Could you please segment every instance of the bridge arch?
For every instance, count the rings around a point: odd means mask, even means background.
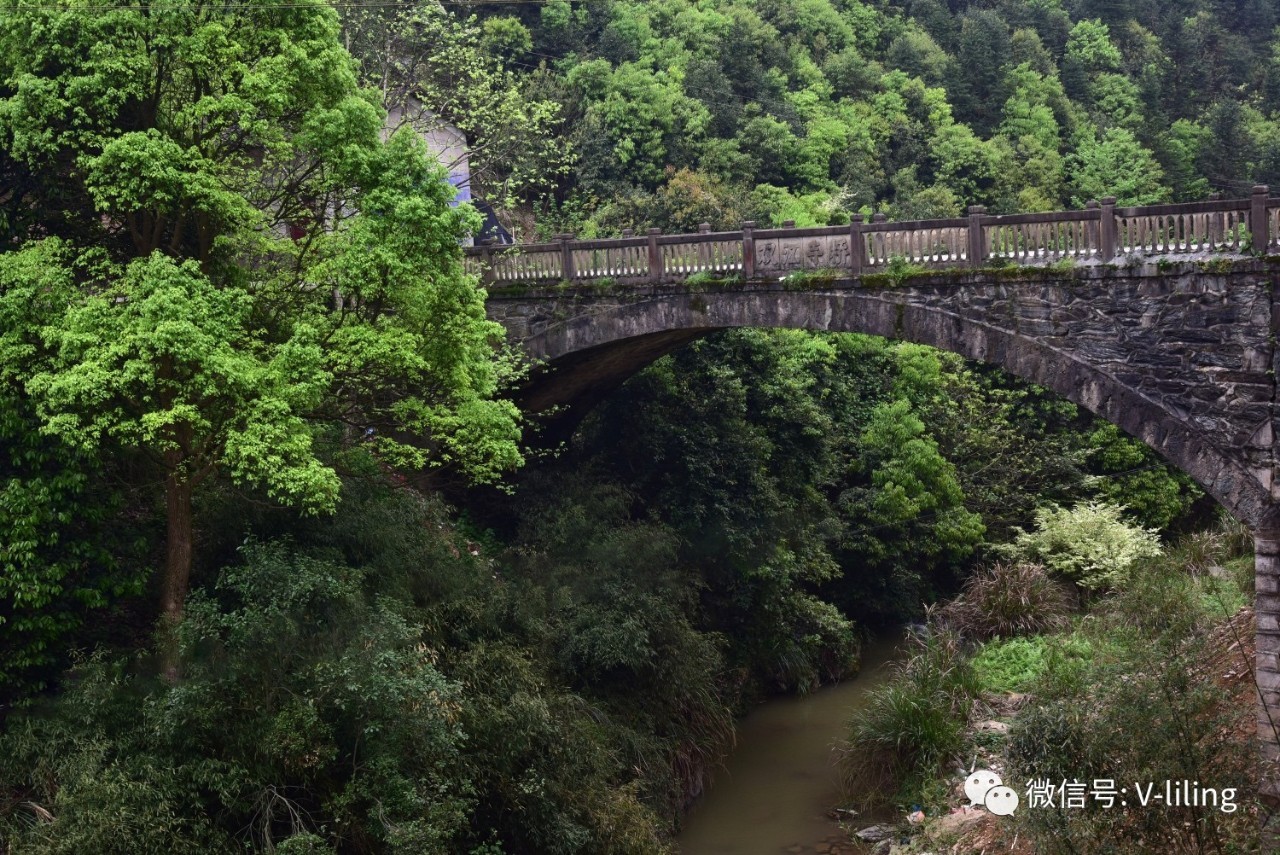
[[[1189,265],[1138,270],[1082,269],[1064,273],[1040,271],[1001,277],[979,274],[918,277],[902,287],[869,288],[848,280],[786,287],[777,283],[653,289],[647,294],[523,296],[496,313],[522,341],[526,350],[547,365],[527,390],[526,404],[533,412],[559,406],[582,411],[655,358],[709,332],[740,326],[859,332],[923,344],[990,364],[1059,393],[1141,440],[1190,476],[1231,513],[1257,531],[1280,530],[1280,516],[1272,499],[1275,376],[1270,273],[1248,263],[1240,269],[1210,275]]]
[[[713,330],[750,326],[862,332],[924,344],[994,365],[1059,393],[1145,442],[1200,485],[1255,534],[1257,726],[1264,762],[1261,790],[1280,804],[1280,727],[1272,711],[1280,709],[1280,485],[1276,458],[1280,259],[1242,260],[1240,252],[1280,253],[1280,202],[1259,185],[1248,199],[1120,209],[1109,198],[1080,211],[1000,217],[972,207],[968,219],[895,223],[857,218],[847,227],[757,230],[748,222],[740,232],[634,236],[581,242],[561,234],[554,243],[501,252],[487,246],[468,251],[468,266],[491,289],[488,312],[549,369],[536,374],[523,397],[534,413],[560,405],[581,410],[656,357]],[[902,281],[900,261],[942,271]],[[1042,265],[1038,268],[985,269],[1013,264]],[[735,282],[714,282],[716,276],[742,277]]]

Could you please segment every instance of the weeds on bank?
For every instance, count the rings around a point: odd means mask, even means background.
[[[961,595],[941,608],[937,614],[940,620],[966,638],[977,640],[1038,634],[1063,630],[1069,626],[1072,598],[1063,584],[1051,578],[1040,564],[1008,560],[976,571],[968,580]]]
[[[933,770],[962,747],[965,721],[981,687],[967,658],[962,654],[960,637],[951,631],[941,630],[910,637],[913,653],[895,666],[892,680],[869,696],[868,704],[851,723],[850,746],[842,761],[843,781],[846,792],[857,795],[855,806],[865,811],[911,797],[925,785]]]
[[[858,794],[886,794],[889,802],[940,806],[953,786],[946,773],[977,755],[992,758],[1008,784],[1024,795],[1028,781],[1116,781],[1116,787],[1184,780],[1231,795],[1232,810],[1157,805],[1106,808],[1091,800],[1085,808],[1023,808],[1003,826],[1043,853],[1227,853],[1257,851],[1258,805],[1254,792],[1252,635],[1250,542],[1233,525],[1186,537],[1156,557],[1148,556],[1113,574],[1118,584],[1095,593],[1088,613],[1074,614],[1046,585],[1057,580],[1024,564],[1001,564],[976,574],[958,599],[934,612],[929,634],[852,724],[843,768],[851,804],[865,806],[873,799]],[[970,715],[1009,691],[1026,694],[1006,736],[970,732]],[[947,693],[925,674],[952,674]]]
[[[1102,647],[1083,632],[1074,631],[1057,635],[1026,638],[996,639],[985,644],[973,656],[972,665],[982,689],[988,692],[1026,692],[1051,669],[1061,673],[1070,669],[1078,672]]]
[[[1255,751],[1252,744],[1253,682],[1244,642],[1253,629],[1248,611],[1223,618],[1231,608],[1218,579],[1191,577],[1184,566],[1169,562],[1147,565],[1131,577],[1130,587],[1100,604],[1092,619],[1081,623],[1088,637],[1105,644],[1079,668],[1049,667],[1030,686],[1031,700],[1015,718],[1005,750],[1007,776],[1015,780],[1081,781],[1114,780],[1117,786],[1185,781],[1231,795],[1232,810],[1155,805],[1106,808],[1090,799],[1084,809],[1046,808],[1018,812],[1017,827],[1034,839],[1038,853],[1254,852],[1258,820],[1251,792]]]

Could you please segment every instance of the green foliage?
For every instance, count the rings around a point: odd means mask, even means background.
[[[384,852],[531,851],[554,853],[649,853],[666,851],[660,836],[674,769],[696,775],[717,757],[732,722],[715,689],[715,643],[680,622],[681,600],[631,593],[626,601],[655,654],[627,660],[641,668],[642,683],[582,685],[594,694],[580,696],[560,687],[585,672],[559,669],[552,653],[559,645],[574,668],[618,668],[612,640],[614,585],[601,584],[598,599],[569,602],[568,587],[514,574],[511,582],[496,580],[487,561],[458,555],[436,511],[397,493],[365,495],[313,547],[326,558],[308,556],[294,543],[246,544],[212,590],[192,596],[179,635],[186,667],[177,686],[155,679],[147,658],[99,656],[81,663],[60,696],[9,717],[0,746],[0,838],[25,852],[379,851]],[[655,550],[634,553],[637,566],[618,569],[618,580],[631,578],[666,548],[659,539]],[[639,529],[619,533],[617,547],[629,550],[654,541]],[[342,553],[371,560],[363,569],[332,559]],[[379,539],[380,550],[365,552],[367,537]],[[384,525],[397,535],[381,540]]]
[[[1094,652],[1093,644],[1085,635],[1077,634],[1055,636],[1036,636],[1025,638],[995,639],[984,644],[971,659],[971,666],[984,690],[996,692],[1024,692],[1039,685],[1045,674],[1052,668],[1058,681],[1065,679],[1065,672],[1079,668],[1090,660]]]
[[[1099,502],[1086,502],[1069,509],[1054,506],[1040,509],[1036,514],[1036,530],[1030,533],[1022,532],[1012,546],[1015,553],[1025,559],[1040,562],[1047,568],[1064,576],[1089,591],[1125,587],[1131,572],[1138,562],[1161,555],[1161,548],[1154,532],[1124,521],[1122,507]]]
[[[724,667],[721,639],[696,627],[697,577],[679,563],[679,544],[672,531],[657,522],[629,520],[630,497],[620,489],[567,477],[557,485],[554,500],[532,498],[545,492],[541,478],[526,484],[516,496],[527,496],[520,549],[511,557],[510,572],[529,619],[537,622],[543,652],[558,678],[599,709],[606,710],[616,739],[625,741],[631,761],[640,772],[637,783],[647,802],[671,818],[732,740],[731,702],[717,676]],[[848,634],[848,625],[840,618],[838,631]]]
[[[849,620],[814,589],[837,576],[837,568],[827,544],[835,520],[813,483],[825,477],[832,462],[828,414],[822,405],[823,387],[813,371],[827,372],[834,350],[826,341],[804,334],[745,331],[688,348],[636,378],[609,401],[587,427],[583,450],[595,466],[628,485],[639,507],[647,507],[686,541],[678,558],[704,585],[709,628],[726,631],[734,647],[728,652],[732,665],[745,667],[763,688],[808,690],[849,670],[857,649]],[[627,422],[625,433],[615,428],[615,419]]]
[[[929,413],[947,397],[938,390],[953,377],[931,350],[858,337],[745,331],[718,335],[661,361],[610,398],[586,427],[583,450],[689,540],[688,559],[704,568],[711,600],[759,614],[775,614],[802,625],[828,623],[788,590],[821,585],[819,596],[851,615],[880,619],[915,615],[925,594],[949,588],[982,536],[982,518],[968,511],[958,471],[918,413]],[[790,639],[815,637],[814,631],[760,627],[751,658],[759,662],[796,648]],[[787,654],[786,662],[812,660],[813,649],[802,658]],[[958,416],[946,430],[967,420]]]
[[[1099,136],[1088,131],[1080,138],[1075,153],[1069,157],[1066,165],[1073,207],[1083,207],[1088,200],[1095,200],[1109,195],[1116,197],[1120,205],[1143,205],[1166,201],[1170,191],[1163,183],[1163,171],[1151,151],[1142,145],[1128,129],[1113,126]]]
[[[100,610],[117,596],[138,592],[146,576],[121,553],[131,528],[111,521],[124,503],[118,492],[103,483],[103,464],[91,456],[41,433],[42,422],[24,391],[34,355],[40,348],[40,326],[74,292],[70,278],[58,263],[63,253],[58,241],[47,241],[20,252],[0,254],[0,529],[5,532],[0,548],[0,696],[9,700],[41,685],[61,657],[60,642],[81,623],[84,613]]]
[[[1123,434],[1115,426],[1108,423],[1101,423],[1086,438],[1091,450],[1088,466],[1092,476],[1087,482],[1101,500],[1114,504],[1122,504],[1134,519],[1148,528],[1164,530],[1186,518],[1194,503],[1205,494],[1185,473],[1170,468],[1149,448],[1142,443]]]
[[[338,494],[338,478],[313,455],[310,431],[301,415],[316,408],[332,376],[324,370],[322,349],[314,332],[305,327],[297,337],[274,347],[261,348],[251,335],[250,294],[238,289],[215,287],[194,262],[179,265],[159,252],[126,266],[114,288],[76,304],[43,335],[53,354],[47,369],[29,377],[26,386],[43,421],[42,431],[89,455],[105,441],[151,450],[168,461],[165,468],[197,483],[221,463],[236,480],[260,486],[271,498],[317,510],[332,510]]]
[[[343,566],[289,555],[281,546],[248,545],[243,564],[226,570],[214,596],[193,596],[179,637],[189,666],[180,686],[158,685],[123,662],[99,658],[81,664],[76,683],[49,710],[11,721],[1,749],[6,787],[52,814],[53,821],[24,827],[19,816],[8,814],[5,832],[24,850],[42,852],[229,851],[241,844],[267,850],[288,838],[311,834],[334,848],[338,836],[362,838],[393,851],[440,852],[465,817],[466,789],[455,775],[463,736],[458,724],[459,690],[434,668],[435,653],[420,642],[421,629],[361,592],[361,574]]]
[[[516,208],[521,227],[605,236],[625,228],[847,223],[850,213],[952,217],[974,202],[999,212],[1054,209],[1113,194],[1129,205],[1280,181],[1275,13],[1260,2],[1222,13],[1201,0],[1170,16],[1159,4],[760,2],[738,1],[477,6],[472,20],[434,6],[61,8],[8,2],[0,19],[0,526],[0,676],[7,699],[49,678],[67,646],[149,621],[107,606],[141,589],[157,554],[154,486],[167,479],[193,496],[205,570],[179,640],[187,665],[175,686],[154,680],[154,659],[103,653],[82,663],[38,712],[10,713],[0,745],[0,834],[15,852],[325,851],[651,853],[731,740],[731,710],[765,691],[805,691],[849,671],[858,656],[853,620],[899,620],[959,586],[985,539],[1010,537],[1043,502],[1122,501],[1147,529],[1185,525],[1198,492],[1115,431],[1039,390],[921,348],[856,337],[744,331],[713,337],[661,360],[608,399],[567,451],[564,468],[529,477],[512,504],[473,496],[486,537],[453,532],[448,513],[406,492],[387,468],[451,465],[487,482],[519,463],[517,413],[495,396],[514,377],[456,245],[476,224],[412,134],[382,135],[381,106],[418,131],[463,130],[476,191]],[[1012,745],[1026,768],[1186,778],[1233,767],[1210,725],[1230,723],[1206,687],[1179,681],[1196,653],[1181,643],[1242,599],[1249,561],[1207,540],[1183,542],[1173,559],[1198,575],[1139,567],[1154,540],[1097,503],[1048,512],[1018,546],[1091,590],[1115,586],[1105,617],[1121,640],[992,642],[977,659],[986,687],[1031,686],[1040,698]],[[861,771],[904,797],[956,750],[960,723],[978,683],[950,639],[932,639],[873,708]],[[1058,626],[1061,610],[1044,576],[1017,566],[975,576],[954,609],[977,637]],[[1140,837],[1130,828],[1058,817],[1038,850],[1133,851]],[[279,509],[332,510],[320,521]]]
[[[451,173],[465,162],[473,195],[496,205],[534,199],[551,190],[570,169],[574,158],[562,126],[562,106],[556,97],[512,68],[533,50],[533,35],[528,26],[516,17],[496,16],[479,20],[458,15],[454,7],[419,5],[388,6],[377,3],[355,3],[338,7],[345,46],[360,63],[360,84],[377,90],[397,126],[404,125],[425,136],[450,140],[447,148],[438,155]],[[466,135],[466,148],[452,139],[458,130]]]
[[[924,599],[945,576],[945,570],[968,558],[981,539],[985,528],[980,516],[964,508],[964,494],[954,465],[941,454],[936,440],[927,432],[911,401],[904,396],[876,405],[870,414],[857,447],[856,477],[840,494],[837,507],[849,522],[838,553],[842,561],[872,568],[910,601]],[[899,549],[901,543],[911,543],[909,551]]]
[[[1038,851],[1255,851],[1258,823],[1249,810],[1253,749],[1236,735],[1253,729],[1252,684],[1222,684],[1223,670],[1249,669],[1240,652],[1240,633],[1249,631],[1248,613],[1237,613],[1228,624],[1222,612],[1206,610],[1196,593],[1198,586],[1181,568],[1152,564],[1132,576],[1129,589],[1107,603],[1095,618],[1081,625],[1090,653],[1065,665],[1051,661],[1032,688],[1031,703],[1018,714],[1007,743],[1008,779],[1089,780],[1099,777],[1121,781],[1198,781],[1200,786],[1229,789],[1238,808],[1233,812],[1170,806],[1154,817],[1147,811],[1108,811],[1095,804],[1082,811],[1054,809],[1030,812],[1018,822]]]
[[[688,233],[697,231],[704,222],[709,223],[714,231],[737,229],[743,220],[750,219],[749,202],[743,193],[705,172],[683,169],[668,171],[666,183],[653,193],[638,191],[615,199],[600,209],[593,219],[594,226],[605,234],[617,234],[627,227],[640,234],[647,228],[655,227],[669,233]]]
[[[1109,27],[1104,23],[1097,19],[1080,21],[1072,28],[1066,46],[1066,57],[1098,72],[1110,72],[1119,70],[1122,60],[1121,54],[1110,40]]]
[[[749,198],[750,203],[759,218],[773,227],[780,227],[784,222],[791,221],[801,228],[834,224],[833,220],[839,219],[840,198],[824,191],[796,195],[783,188],[768,184],[756,185]]]
[[[1094,198],[1117,196],[1126,204],[1204,197],[1212,188],[1237,195],[1253,181],[1276,180],[1277,106],[1274,17],[1260,2],[1226,16],[1206,0],[1195,0],[1173,17],[1155,5],[1109,2],[965,4],[893,1],[884,5],[816,0],[803,8],[729,0],[701,3],[672,0],[657,5],[627,1],[578,11],[563,3],[520,18],[533,34],[534,49],[520,66],[543,92],[558,95],[579,162],[561,199],[582,190],[588,216],[606,233],[601,215],[631,191],[657,192],[673,172],[694,168],[744,194],[768,185],[756,221],[829,222],[793,200],[823,196],[839,211],[891,209],[899,219],[981,203],[1001,212],[1061,209]],[[487,13],[494,27],[509,27],[497,9]],[[622,106],[622,83],[634,98]],[[912,182],[897,177],[914,169]]]
[[[886,269],[885,274],[895,285],[899,285],[908,278],[926,273],[926,268],[921,265],[909,263],[903,256],[895,256],[890,259]]]
[[[654,186],[660,181],[673,149],[696,143],[710,122],[710,116],[704,105],[686,95],[682,89],[680,72],[654,68],[647,63],[623,63],[616,69],[602,69],[599,76],[589,73],[595,69],[584,65],[569,75],[567,83],[593,93],[597,98],[587,112],[584,122],[612,146],[613,164],[598,164],[607,169],[605,175],[612,176],[624,171],[642,186]]]
[[[5,237],[5,301],[21,293],[33,275],[58,289],[60,301],[41,301],[38,317],[5,310],[0,332],[23,374],[6,389],[41,421],[40,432],[85,455],[121,459],[132,481],[164,486],[169,537],[161,597],[168,617],[178,617],[193,562],[193,495],[199,485],[224,474],[273,500],[313,512],[333,510],[340,482],[314,442],[318,425],[339,424],[372,430],[370,445],[389,465],[454,465],[478,481],[491,481],[520,462],[518,413],[494,394],[510,372],[493,354],[501,329],[485,319],[482,295],[462,270],[458,240],[474,226],[474,214],[449,205],[454,193],[421,141],[406,131],[382,140],[383,115],[358,84],[354,62],[340,43],[337,16],[327,5],[302,3],[284,16],[260,7],[226,9],[179,4],[159,14],[122,7],[107,14],[81,9],[12,5],[0,24],[0,129],[4,162],[23,190],[11,200],[34,216]]]

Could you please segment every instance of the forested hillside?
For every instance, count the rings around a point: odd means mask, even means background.
[[[565,448],[547,449],[510,399],[525,370],[484,316],[482,293],[462,269],[460,242],[478,226],[416,135],[385,128],[386,116],[415,102],[469,135],[473,186],[521,236],[763,222],[836,223],[876,210],[898,218],[955,215],[971,203],[999,211],[1050,210],[1113,194],[1128,203],[1245,194],[1254,182],[1280,182],[1280,14],[1270,1],[865,3],[824,0],[330,4],[315,2],[111,7],[0,0],[0,849],[17,853],[660,853],[732,743],[735,716],[773,693],[803,693],[856,671],[864,633],[918,618],[1054,503],[1111,502],[1167,540],[1214,517],[1211,501],[1142,445],[1047,392],[928,348],[858,336],[743,330],[707,337],[653,364],[604,401]]]
[[[1000,213],[1059,209],[1111,194],[1127,204],[1245,195],[1253,183],[1280,183],[1280,12],[1268,1],[1002,0],[995,2],[860,2],[856,0],[595,2],[551,2],[478,5],[481,39],[512,71],[529,100],[559,106],[550,130],[566,142],[572,161],[537,220],[540,230],[606,234],[645,224],[685,230],[704,220],[731,226],[741,219],[806,224],[840,223],[849,212],[882,210],[897,218],[956,215],[973,203]]]

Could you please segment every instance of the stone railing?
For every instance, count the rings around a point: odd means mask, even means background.
[[[552,242],[505,247],[492,245],[466,248],[466,268],[490,286],[521,283],[610,281],[635,284],[677,282],[693,275],[777,279],[802,270],[844,272],[856,277],[885,270],[897,258],[908,264],[942,268],[1023,265],[1114,263],[1115,259],[1207,253],[1256,254],[1280,253],[1280,198],[1270,198],[1268,187],[1259,184],[1249,198],[1126,208],[1116,208],[1114,197],[1088,203],[1084,210],[1016,215],[988,215],[981,206],[972,206],[966,218],[889,222],[876,213],[868,223],[858,214],[848,226],[758,229],[750,222],[733,232],[711,232],[707,224],[696,234],[665,235],[653,228],[642,236],[625,233],[621,238],[576,240],[573,235],[558,235]]]

